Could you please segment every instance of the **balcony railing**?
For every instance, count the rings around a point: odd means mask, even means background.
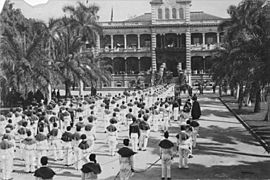
[[[221,48],[220,44],[208,44],[210,45],[204,44],[206,45],[200,44],[192,44],[191,46],[191,50],[194,51],[209,51],[217,49],[220,49]]]
[[[142,48],[137,49],[139,48],[126,48],[128,49],[120,48],[116,48],[112,49],[106,48],[102,48],[101,47],[100,52],[105,53],[112,53],[127,52],[132,52],[130,53],[135,52],[149,52],[151,51],[150,47],[140,47]]]

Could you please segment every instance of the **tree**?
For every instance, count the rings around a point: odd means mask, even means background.
[[[7,78],[6,85],[11,88],[24,95],[24,98],[26,98],[28,91],[32,89],[37,85],[44,89],[48,81],[47,77],[49,69],[47,68],[46,57],[45,53],[42,47],[42,45],[44,38],[43,23],[39,21],[28,19],[25,18],[18,9],[14,9],[12,4],[7,1],[3,9],[1,16],[1,21],[3,28],[3,33],[1,39],[1,68]]]
[[[261,89],[265,87],[269,79],[266,75],[269,71],[265,68],[267,60],[263,52],[266,47],[267,35],[265,25],[265,16],[264,11],[261,7],[263,3],[262,1],[248,0],[244,0],[237,6],[229,6],[228,12],[231,17],[231,19],[221,24],[220,29],[225,31],[225,46],[226,53],[222,52],[220,58],[224,59],[220,61],[216,64],[213,71],[214,79],[221,81],[225,79],[232,81],[240,86],[239,107],[241,109],[242,99],[242,91],[244,86],[250,86],[255,92],[256,101],[255,102],[254,112],[260,111],[260,102],[261,94],[260,96]],[[218,72],[218,68],[220,70],[225,67],[227,67],[222,72]]]

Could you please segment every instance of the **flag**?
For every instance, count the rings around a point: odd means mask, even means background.
[[[111,8],[111,21],[113,21],[113,8]]]

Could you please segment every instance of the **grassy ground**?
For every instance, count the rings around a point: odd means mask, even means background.
[[[261,102],[261,111],[257,113],[255,113],[253,112],[254,108],[254,104],[251,105],[253,106],[242,106],[244,107],[240,110],[239,111],[238,106],[237,99],[231,96],[222,96],[221,98],[226,105],[238,115],[251,129],[251,130],[255,132],[255,134],[265,142],[268,146],[269,147],[264,147],[269,150],[270,144],[270,121],[264,121],[266,115],[267,109],[267,103],[265,102]]]

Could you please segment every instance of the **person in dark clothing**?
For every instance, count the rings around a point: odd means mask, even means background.
[[[59,102],[60,98],[60,90],[58,89],[56,97],[58,100]]]
[[[97,163],[96,158],[96,154],[90,154],[89,159],[91,161],[83,165],[81,169],[82,173],[82,180],[93,179],[98,179],[98,174],[102,173],[101,172],[101,168],[99,163]]]
[[[47,167],[48,161],[48,157],[44,156],[41,159],[41,161],[42,167],[41,167],[35,171],[34,176],[35,176],[37,180],[42,180],[44,179],[49,180],[53,180],[53,178],[56,174],[51,168]]]
[[[195,95],[192,99],[193,101],[191,113],[192,119],[199,119],[201,115],[201,110],[199,102],[198,103],[197,98]]]
[[[192,95],[192,87],[190,86],[188,86],[188,91],[190,98]]]
[[[213,92],[214,95],[216,90],[216,85],[215,84],[212,86]]]

